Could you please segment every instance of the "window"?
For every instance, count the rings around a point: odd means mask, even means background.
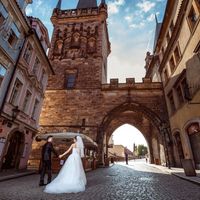
[[[42,73],[40,79],[40,83],[43,85],[44,80],[45,76],[45,70],[43,68]]]
[[[169,44],[170,39],[170,35],[168,31],[166,38],[167,40],[167,44]]]
[[[38,58],[36,56],[35,62],[33,68],[33,72],[37,77],[38,69],[39,71],[40,62]]]
[[[23,57],[27,64],[29,64],[31,58],[32,52],[32,48],[30,44],[28,43],[24,53]]]
[[[1,86],[1,85],[5,76],[7,70],[6,69],[3,65],[0,64],[0,88]]]
[[[181,83],[182,88],[184,92],[184,99],[187,100],[191,100],[190,88],[189,88],[186,78],[184,78]]]
[[[174,29],[174,25],[173,20],[170,25],[170,28],[171,36]]]
[[[66,85],[67,89],[70,89],[74,88],[75,84],[76,76],[76,74],[68,74],[67,76]]]
[[[175,68],[175,64],[174,57],[172,56],[169,62],[170,66],[171,72],[173,72]]]
[[[25,98],[23,104],[23,110],[22,108],[23,112],[27,113],[30,101],[31,97],[31,92],[27,90]]]
[[[197,13],[195,11],[194,7],[192,6],[188,16],[188,19],[191,30],[193,30],[194,27],[197,21],[198,17],[197,18]]]
[[[10,100],[10,103],[16,106],[17,106],[19,96],[23,85],[18,79],[16,79],[12,92]]]
[[[10,34],[8,40],[9,44],[13,47],[14,47],[17,41],[20,36],[20,34],[19,30],[14,22],[13,24],[12,22],[11,27]]]
[[[169,76],[166,68],[164,71],[164,78],[165,84],[168,80]]]
[[[184,99],[182,91],[181,86],[178,86],[176,90],[177,94],[178,100],[179,105],[182,105],[184,103]]]
[[[0,13],[0,26],[2,26],[5,20],[4,15],[3,17],[2,13]]]
[[[11,28],[10,36],[9,34],[8,42],[12,47],[15,46],[16,43],[18,38],[17,37],[12,29]]]
[[[170,104],[171,113],[173,113],[175,111],[175,107],[173,95],[173,94],[172,90],[168,95],[169,104]]]
[[[176,64],[179,63],[179,62],[181,58],[181,56],[180,51],[178,46],[177,46],[174,52],[175,60],[176,60]]]
[[[0,28],[4,23],[5,19],[8,17],[8,13],[6,9],[0,1]]]
[[[34,106],[31,117],[36,120],[38,110],[39,106],[39,102],[36,98]]]

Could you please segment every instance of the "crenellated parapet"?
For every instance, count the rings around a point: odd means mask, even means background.
[[[102,84],[102,90],[112,90],[114,89],[119,90],[136,89],[162,89],[162,83],[158,82],[151,82],[153,81],[149,78],[144,78],[143,77],[142,82],[135,82],[135,78],[126,78],[126,83],[119,83],[119,79],[115,78],[117,79],[110,79],[110,83],[108,84]]]

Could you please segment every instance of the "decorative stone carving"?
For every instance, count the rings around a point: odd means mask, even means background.
[[[88,40],[87,47],[87,53],[91,54],[96,52],[96,39],[94,37],[90,37]]]

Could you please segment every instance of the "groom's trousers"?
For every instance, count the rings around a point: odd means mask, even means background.
[[[51,160],[44,160],[43,162],[42,160],[42,165],[40,177],[40,183],[44,183],[45,172],[46,173],[47,171],[48,177],[48,183],[52,182],[51,181],[52,176],[51,165]]]

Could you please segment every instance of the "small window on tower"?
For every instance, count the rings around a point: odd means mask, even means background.
[[[76,74],[68,74],[66,77],[66,88],[69,89],[73,89],[75,85],[76,78]]]

